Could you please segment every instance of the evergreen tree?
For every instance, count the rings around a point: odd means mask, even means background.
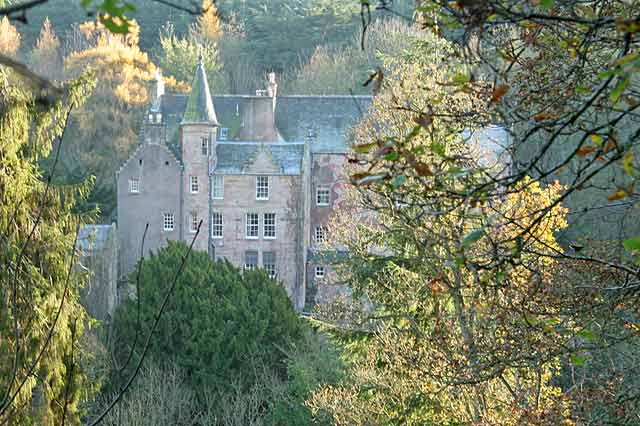
[[[148,358],[156,364],[171,363],[185,370],[191,386],[198,390],[201,396],[206,389],[213,392],[229,390],[235,382],[246,388],[256,383],[257,375],[255,368],[266,368],[277,373],[282,378],[286,377],[284,349],[302,338],[302,325],[284,289],[262,271],[240,271],[226,261],[212,262],[206,252],[192,252],[153,336]],[[139,263],[140,273],[138,297],[140,304],[140,322],[138,326],[138,300],[127,300],[117,312],[116,328],[118,355],[121,360],[127,357],[137,332],[146,335],[169,288],[170,282],[188,249],[184,243],[170,242],[167,246]],[[132,349],[139,355],[142,348],[138,345]],[[137,271],[129,278],[134,282]]]
[[[7,16],[3,16],[0,20],[0,53],[15,58],[18,56],[21,40],[21,36],[15,26],[13,26]]]
[[[51,103],[37,102],[34,96],[20,88],[7,84],[7,77],[3,73],[0,77],[0,242],[0,400],[0,423],[15,425],[59,425],[64,421],[69,425],[79,424],[79,405],[92,389],[92,383],[86,383],[79,361],[82,351],[80,345],[86,313],[79,303],[79,287],[84,279],[72,271],[77,259],[74,244],[75,229],[82,219],[73,213],[76,200],[87,195],[91,181],[75,187],[56,187],[51,184],[52,175],[56,174],[55,161],[43,171],[38,166],[38,160],[50,154],[53,146],[59,147],[59,139],[64,131],[70,110],[79,107],[84,100],[91,83],[83,80],[68,85],[65,99],[53,99]]]
[[[28,59],[28,63],[34,72],[49,79],[56,80],[61,80],[63,76],[62,61],[60,46],[60,42],[53,30],[50,20],[47,16],[43,23],[40,35],[33,49],[29,52]]]

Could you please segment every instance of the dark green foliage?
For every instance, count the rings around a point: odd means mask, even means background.
[[[284,362],[285,348],[302,337],[302,326],[283,288],[260,271],[241,272],[226,261],[212,262],[206,253],[193,251],[162,316],[148,355],[152,362],[174,364],[185,370],[190,384],[199,390],[223,391],[237,381],[248,388],[257,378],[256,366],[264,366],[284,377],[286,373]],[[168,246],[141,263],[140,286],[141,327],[138,342],[146,336],[174,275],[188,249],[184,243],[170,242]],[[129,300],[122,305],[117,314],[116,325],[118,356],[123,361],[135,339],[137,319],[137,301]],[[139,355],[142,344],[138,344],[134,352]]]
[[[227,8],[220,6],[221,11],[235,11],[243,21],[249,46],[254,53],[259,72],[274,71],[279,73],[286,72],[306,61],[318,45],[329,43],[344,43],[350,40],[350,36],[360,28],[358,2],[331,0],[316,1],[312,0],[280,0],[233,2]]]

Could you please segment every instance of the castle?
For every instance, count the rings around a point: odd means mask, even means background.
[[[327,236],[327,221],[345,183],[341,172],[349,149],[346,137],[347,129],[358,120],[372,100],[367,96],[278,96],[275,76],[270,73],[266,90],[257,90],[255,96],[235,95],[212,96],[201,59],[196,68],[189,95],[165,94],[161,76],[157,77],[152,89],[152,98],[142,128],[139,145],[117,173],[117,207],[119,252],[121,273],[130,273],[139,259],[145,224],[149,224],[144,244],[147,253],[166,245],[167,240],[194,241],[194,249],[208,252],[212,259],[225,258],[236,266],[249,269],[260,267],[283,284],[297,309],[304,309],[306,288],[314,288],[331,273],[318,254],[318,246]]]

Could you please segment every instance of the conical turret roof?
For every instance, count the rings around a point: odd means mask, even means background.
[[[202,56],[200,56],[191,87],[191,90],[181,124],[192,123],[204,123],[212,125],[218,125],[218,123],[209,89],[206,73],[203,62]]]

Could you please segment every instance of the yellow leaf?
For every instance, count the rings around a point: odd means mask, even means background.
[[[609,201],[613,201],[617,200],[622,199],[628,196],[627,192],[624,189],[620,188],[611,194],[607,197]]]
[[[634,174],[634,169],[633,165],[634,159],[634,154],[631,150],[624,155],[624,156],[622,160],[623,169],[629,176],[633,176]]]
[[[636,59],[640,56],[640,52],[636,51],[628,54],[615,61],[616,66],[617,65],[623,65]]]

